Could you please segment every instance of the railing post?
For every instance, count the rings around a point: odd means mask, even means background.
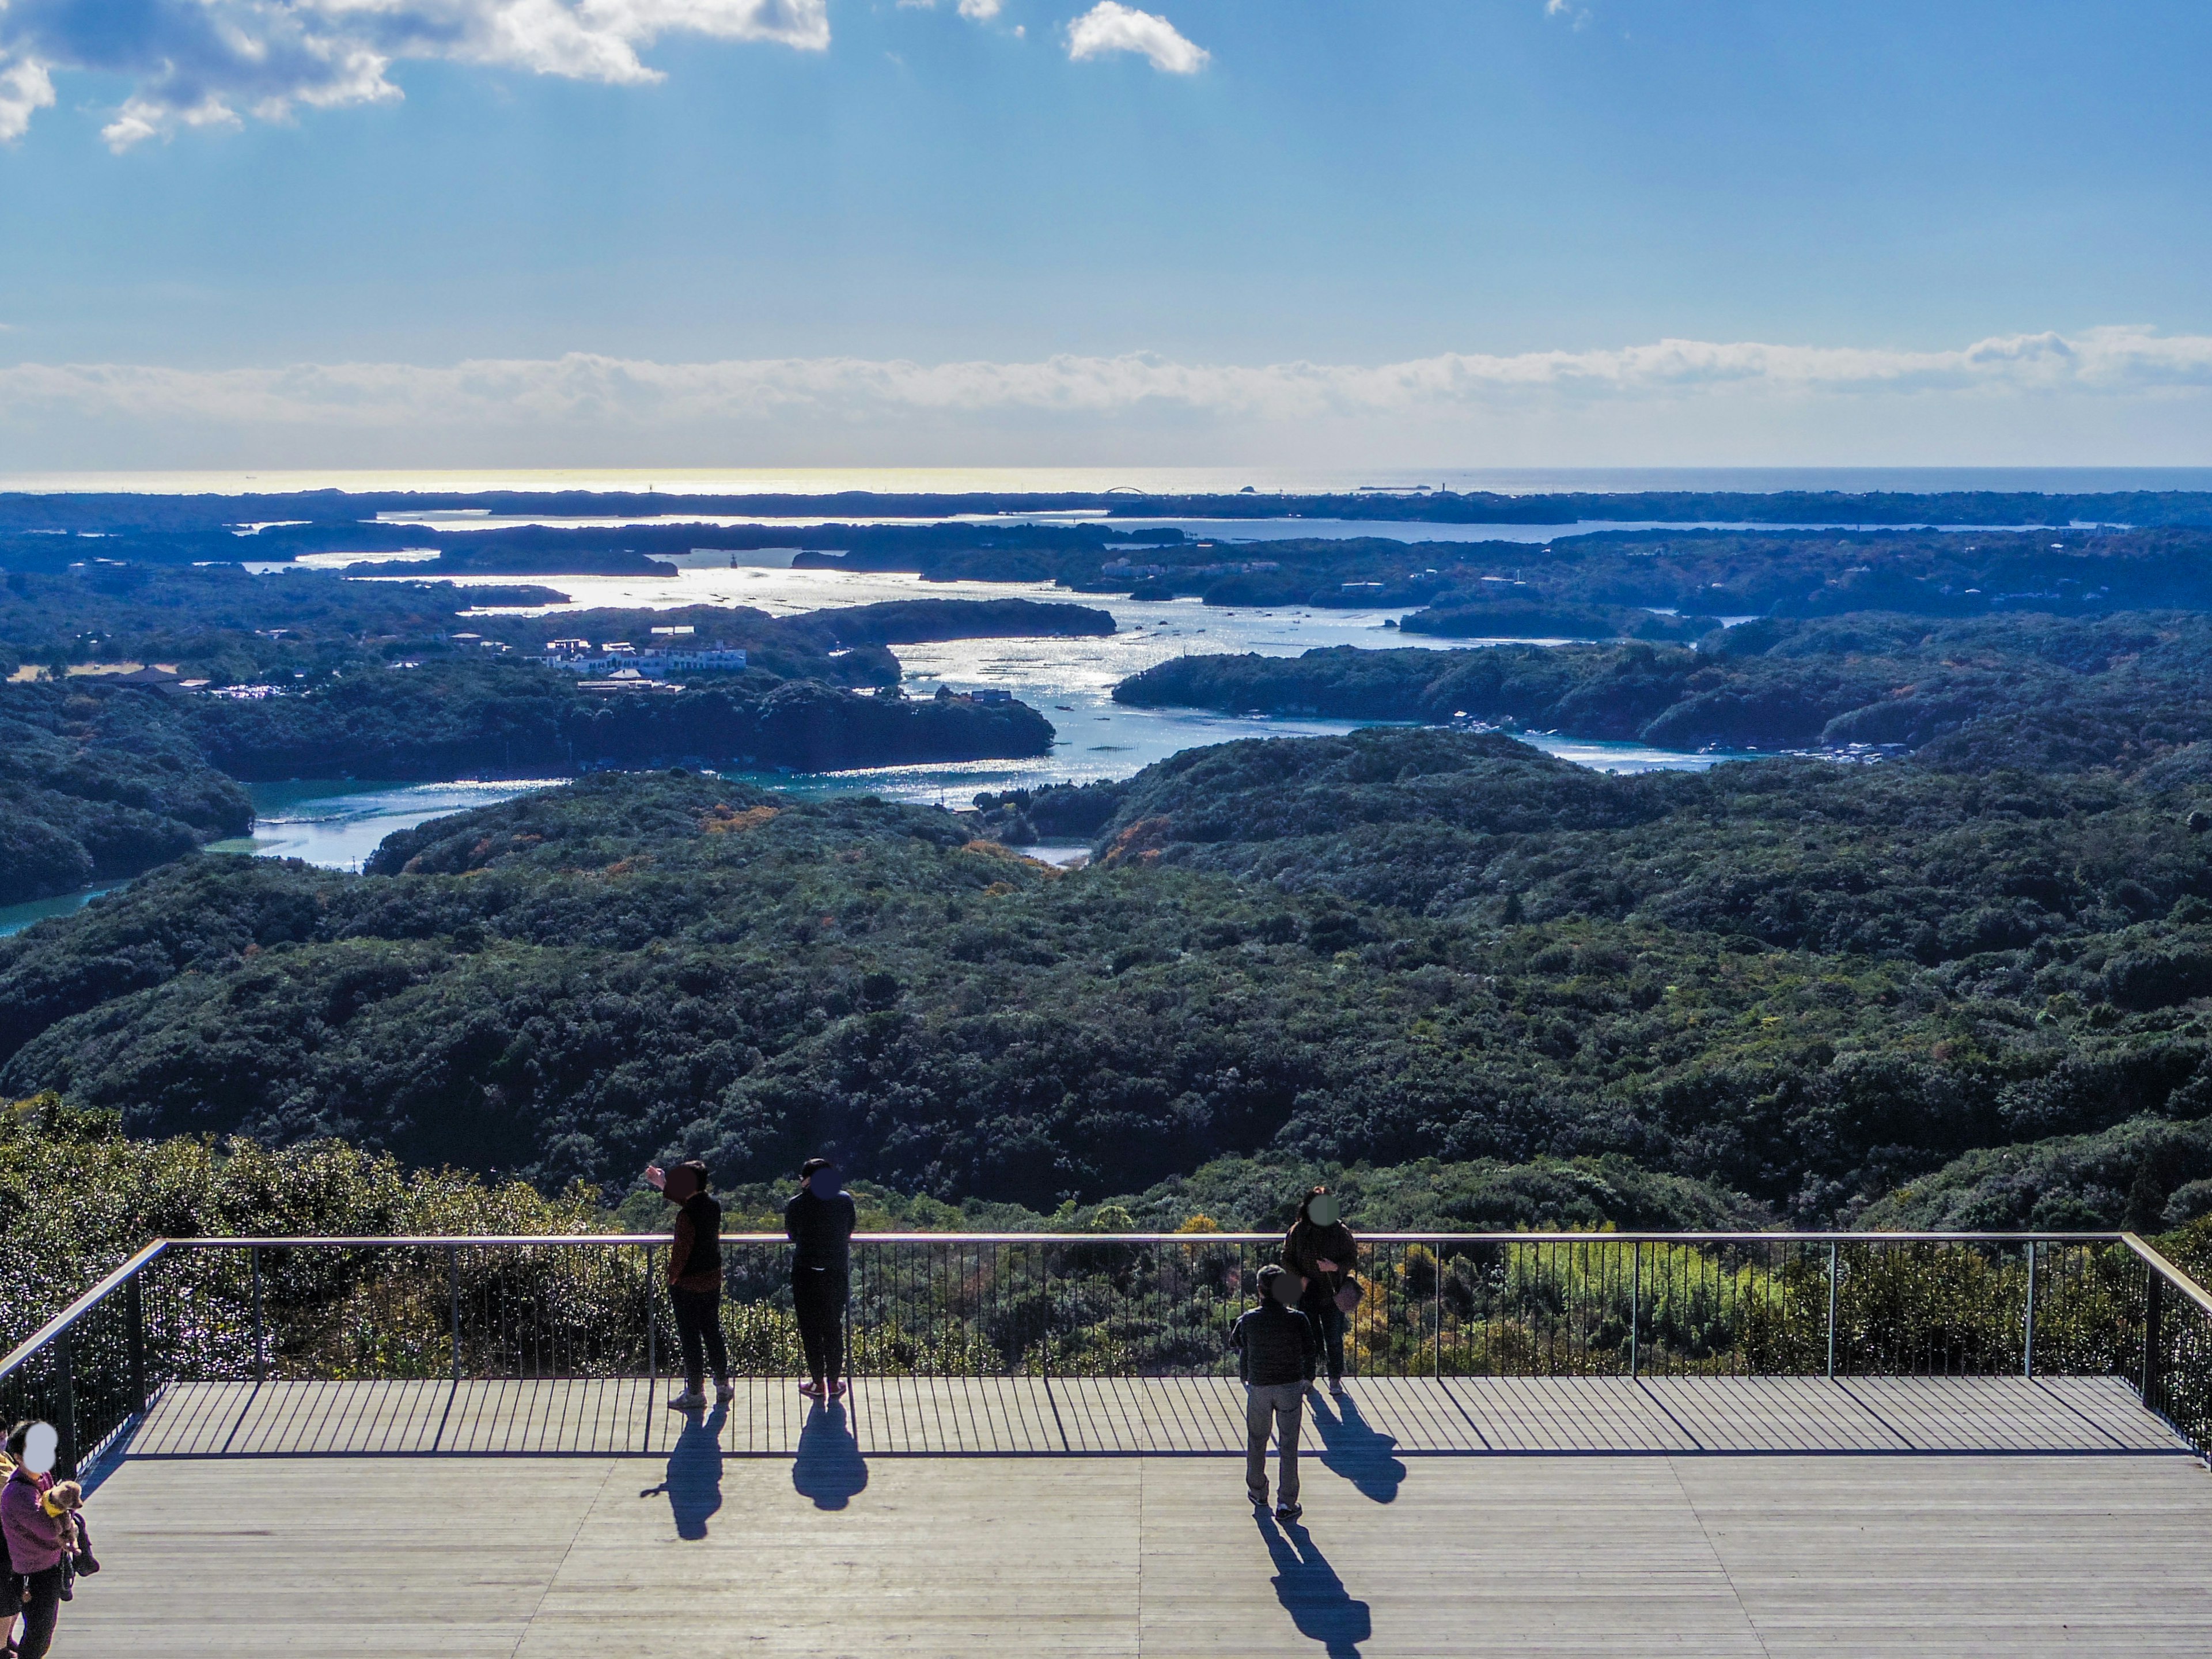
[[[645,1246],[646,1261],[644,1300],[648,1384],[648,1395],[657,1392],[658,1382],[654,1300],[653,1299],[655,1247],[650,1244]],[[652,1419],[648,1413],[648,1427]]]
[[[1642,1241],[1636,1241],[1632,1246],[1632,1260],[1630,1340],[1630,1375],[1632,1379],[1640,1374],[1640,1346],[1639,1343]]]
[[[2147,1284],[2144,1323],[2144,1343],[2140,1392],[2145,1407],[2156,1412],[2156,1390],[2159,1380],[2159,1363],[2162,1344],[2162,1310],[2164,1277],[2157,1269],[2146,1265]]]
[[[1836,1375],[1836,1347],[1838,1307],[1838,1245],[1832,1240],[1829,1247],[1827,1276],[1826,1358],[1826,1375],[1832,1381]]]
[[[1432,1288],[1432,1376],[1439,1380],[1443,1376],[1441,1360],[1442,1322],[1441,1309],[1443,1268],[1443,1243],[1439,1239],[1434,1246],[1433,1284]]]
[[[460,1320],[460,1298],[458,1270],[458,1248],[449,1244],[446,1250],[448,1269],[452,1340],[452,1379],[456,1387],[460,1383],[462,1374]]]
[[[76,1474],[76,1441],[74,1392],[74,1326],[67,1326],[59,1332],[56,1340],[57,1422],[58,1438],[57,1468],[58,1479],[74,1479]]]
[[[2032,1239],[2026,1247],[2027,1270],[2023,1356],[2023,1376],[2033,1376],[2039,1244]]]
[[[1041,1376],[1048,1380],[1051,1374],[1051,1344],[1053,1323],[1053,1311],[1049,1285],[1049,1246],[1040,1243],[1039,1248],[1040,1274],[1043,1314],[1043,1334],[1041,1348]]]
[[[263,1277],[258,1246],[248,1246],[252,1275],[253,1322],[254,1378],[257,1387],[266,1381],[266,1369]]]
[[[146,1372],[142,1273],[135,1273],[125,1282],[129,1399],[132,1415],[143,1415],[147,1407],[148,1392]]]

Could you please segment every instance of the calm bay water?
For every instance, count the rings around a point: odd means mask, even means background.
[[[869,793],[892,799],[964,806],[975,793],[1123,777],[1186,749],[1243,738],[1340,734],[1370,722],[1225,714],[1200,710],[1135,708],[1113,702],[1110,689],[1121,679],[1177,655],[1224,652],[1289,656],[1321,646],[1455,649],[1500,641],[1435,641],[1384,626],[1398,611],[1206,607],[1194,599],[1154,602],[1073,595],[1046,584],[926,583],[915,575],[716,567],[708,561],[666,579],[581,576],[544,579],[570,597],[528,615],[605,607],[663,609],[698,605],[746,605],[777,616],[894,599],[1020,597],[1090,604],[1114,614],[1119,632],[1106,638],[963,641],[897,647],[910,695],[929,696],[939,688],[1000,687],[1041,710],[1058,731],[1048,757],[886,768],[833,774],[752,773],[730,775],[803,794]],[[429,819],[561,783],[562,780],[457,781],[391,784],[325,781],[252,786],[257,820],[251,837],[216,843],[214,850],[302,860],[322,866],[356,870],[386,836]],[[1534,735],[1523,740],[1576,763],[1610,771],[1705,768],[1725,757]],[[93,893],[0,908],[0,936],[82,906]],[[497,617],[517,611],[490,607],[471,613],[495,637]],[[512,577],[459,578],[464,585],[505,585]],[[1079,848],[1039,849],[1065,860]]]

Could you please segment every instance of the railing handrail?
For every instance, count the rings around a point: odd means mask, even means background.
[[[2205,1315],[2212,1317],[2212,1297],[2189,1275],[2163,1255],[2132,1232],[2122,1232],[2119,1239],[2134,1254],[2192,1302]]]
[[[1361,1243],[1388,1244],[1445,1243],[1457,1244],[1774,1243],[2122,1243],[2130,1236],[2115,1231],[1961,1232],[1919,1231],[1691,1231],[1684,1232],[1436,1231],[1413,1232],[1362,1232],[1356,1236]],[[160,1241],[170,1248],[317,1247],[374,1248],[474,1248],[565,1245],[660,1245],[671,1243],[672,1234],[581,1234],[375,1236],[205,1236]],[[1279,1243],[1281,1231],[1191,1233],[902,1232],[854,1233],[852,1243],[942,1244],[1002,1244]],[[724,1244],[782,1244],[789,1242],[782,1233],[724,1232],[719,1236]]]
[[[172,1241],[159,1238],[126,1261],[70,1304],[0,1361],[0,1380],[8,1376],[170,1247]]]

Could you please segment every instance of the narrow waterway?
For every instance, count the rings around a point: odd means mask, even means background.
[[[751,772],[727,775],[803,794],[869,793],[899,800],[964,807],[977,793],[1125,777],[1184,750],[1245,738],[1341,734],[1371,722],[1129,707],[1112,701],[1112,687],[1134,673],[1180,655],[1228,652],[1289,657],[1322,646],[1443,650],[1553,641],[1444,641],[1398,632],[1398,611],[1208,607],[1194,599],[1153,603],[1072,594],[1050,584],[932,583],[908,574],[737,568],[699,560],[670,579],[574,576],[534,579],[568,594],[567,603],[532,612],[741,605],[780,616],[893,599],[1018,597],[1097,605],[1115,617],[1116,635],[1095,638],[974,640],[897,646],[909,694],[927,697],[940,687],[1003,689],[1044,714],[1058,733],[1052,753],[1042,757],[913,765],[835,773]],[[386,836],[428,820],[564,781],[309,781],[251,786],[257,818],[251,836],[216,843],[212,850],[301,860],[325,867],[356,870]],[[1613,772],[1703,769],[1729,757],[1532,734],[1522,740],[1577,764]],[[0,909],[0,936],[81,907],[102,889]],[[488,634],[509,610],[475,611]],[[1033,849],[1062,861],[1080,855],[1079,848]],[[464,585],[511,585],[514,578],[462,578]]]

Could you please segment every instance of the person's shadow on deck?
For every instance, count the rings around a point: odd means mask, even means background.
[[[708,1519],[721,1508],[723,1460],[720,1435],[727,1417],[727,1408],[718,1406],[709,1416],[695,1410],[685,1413],[685,1425],[670,1454],[662,1485],[641,1492],[641,1497],[665,1494],[669,1500],[679,1537],[692,1541],[707,1537]]]
[[[841,1510],[868,1484],[868,1468],[848,1425],[843,1403],[813,1404],[802,1426],[793,1468],[793,1484],[798,1492],[811,1499],[818,1510]]]
[[[1279,1523],[1264,1510],[1255,1516],[1278,1573],[1273,1583],[1279,1598],[1301,1634],[1323,1645],[1330,1659],[1361,1659],[1358,1644],[1373,1635],[1369,1604],[1351,1598],[1343,1583],[1304,1527],[1295,1522]]]
[[[1317,1393],[1308,1400],[1316,1431],[1322,1445],[1318,1458],[1327,1468],[1352,1482],[1362,1494],[1378,1503],[1394,1502],[1407,1474],[1407,1466],[1393,1454],[1397,1441],[1367,1424],[1353,1401],[1348,1397],[1335,1401],[1335,1413]]]

